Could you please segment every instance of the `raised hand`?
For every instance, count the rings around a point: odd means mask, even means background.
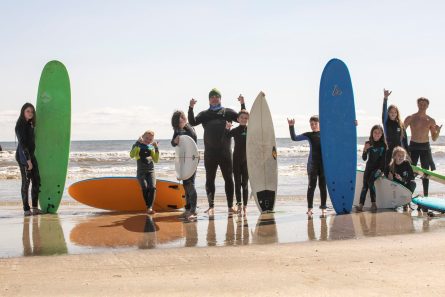
[[[290,126],[294,126],[295,122],[295,119],[291,119],[287,118],[288,124]]]
[[[227,121],[226,122],[226,130],[230,130],[232,126],[232,123]]]
[[[388,99],[388,98],[391,94],[393,92],[386,89],[384,89],[384,99]]]
[[[240,103],[241,104],[245,104],[245,102],[244,97],[240,94],[238,98],[238,100]]]
[[[192,98],[189,103],[189,105],[192,109],[194,107],[197,101],[198,100],[196,100],[193,98]]]

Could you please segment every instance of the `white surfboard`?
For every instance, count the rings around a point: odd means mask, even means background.
[[[176,175],[178,180],[185,180],[191,177],[195,172],[197,168],[199,161],[199,155],[198,148],[194,140],[190,137],[186,135],[180,135],[179,138],[179,142],[175,149],[175,167]]]
[[[250,112],[246,144],[247,163],[252,194],[260,211],[262,212],[272,212],[274,208],[277,192],[278,177],[277,164],[277,158],[276,143],[273,123],[271,114],[263,92],[260,92],[255,101]]]
[[[384,178],[379,178],[375,181],[376,195],[376,203],[378,208],[388,208],[393,209],[404,205],[410,202],[412,197],[411,191],[402,185],[383,177]],[[360,196],[363,184],[363,180],[364,172],[361,170],[357,170],[356,181],[355,195],[354,200],[354,205],[358,205],[360,200]],[[368,190],[367,196],[365,202],[365,207],[371,207],[371,202],[370,195]]]

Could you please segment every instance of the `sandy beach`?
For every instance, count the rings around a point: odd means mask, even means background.
[[[2,222],[0,230],[5,240],[0,244],[0,296],[7,296],[262,296],[401,296],[441,296],[445,287],[439,280],[445,271],[444,251],[445,239],[445,218],[440,215],[432,218],[412,212],[390,211],[369,212],[338,216],[330,209],[328,218],[320,218],[318,213],[309,221],[304,213],[304,202],[288,199],[280,199],[274,214],[260,215],[252,204],[247,217],[228,216],[223,202],[218,203],[215,218],[210,218],[201,213],[197,222],[186,222],[178,218],[178,212],[157,214],[152,218],[140,213],[114,213],[96,210],[72,203],[65,203],[57,216],[51,215],[23,218],[18,205],[5,204],[0,207]]]
[[[441,232],[417,235],[396,236],[327,242],[320,241],[295,244],[278,244],[235,247],[216,247],[181,249],[153,250],[86,255],[0,259],[0,291],[2,296],[46,296],[50,295],[79,296],[231,296],[388,296],[442,296],[445,286],[440,280],[445,272],[444,250],[445,238]]]

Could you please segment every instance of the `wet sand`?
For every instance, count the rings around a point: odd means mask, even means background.
[[[133,295],[147,295],[154,290],[156,296],[169,295],[176,296],[207,295],[278,296],[301,295],[313,296],[386,295],[441,295],[445,286],[440,280],[445,270],[445,216],[438,216],[433,218],[413,212],[387,211],[336,216],[331,209],[327,218],[320,218],[318,209],[310,221],[305,214],[305,205],[300,201],[280,199],[274,214],[260,215],[254,205],[250,205],[248,217],[228,216],[224,203],[217,204],[217,214],[212,219],[201,213],[197,222],[187,222],[178,218],[179,212],[162,213],[152,217],[139,213],[113,213],[96,210],[73,203],[62,207],[58,215],[47,215],[23,218],[18,206],[9,204],[0,206],[0,233],[4,239],[0,243],[0,296],[35,295],[103,295],[110,296]]]

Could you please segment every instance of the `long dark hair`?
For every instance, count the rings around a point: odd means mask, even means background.
[[[380,125],[374,125],[371,130],[370,134],[369,141],[372,146],[378,145],[382,146],[386,148],[387,147],[385,139],[384,131],[382,126]],[[382,133],[382,135],[378,141],[374,141],[373,137],[373,133],[375,129],[379,129]]]
[[[20,113],[20,115],[17,121],[17,124],[22,123],[20,122],[26,123],[28,122],[25,117],[24,113],[27,108],[31,107],[33,111],[34,114],[31,120],[30,121],[33,127],[35,127],[36,123],[36,114],[35,107],[30,103],[25,103],[22,107]]]
[[[171,120],[171,124],[174,130],[178,130],[179,128],[179,122],[181,117],[184,117],[185,119],[185,115],[183,111],[177,110],[173,113]]]
[[[388,110],[387,118],[389,121],[389,111],[392,109],[394,109],[397,113],[396,119],[395,120],[402,131],[404,128],[404,124],[401,118],[400,112],[397,106],[395,105],[389,105],[387,112]]]

